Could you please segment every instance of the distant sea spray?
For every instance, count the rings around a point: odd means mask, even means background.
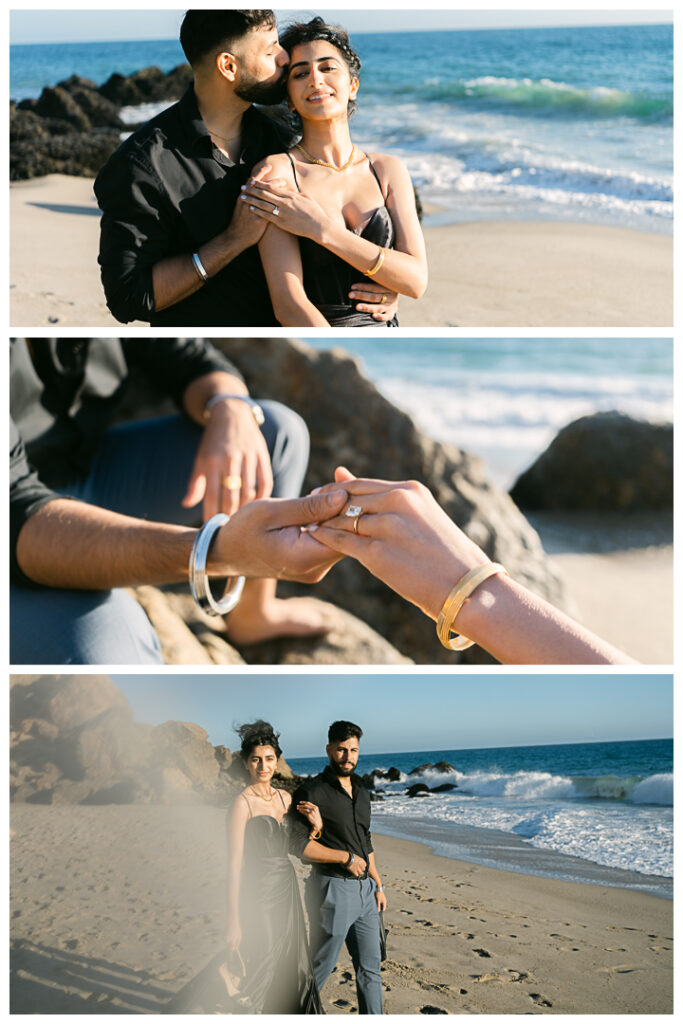
[[[673,54],[671,25],[620,27],[354,34],[353,39],[363,62],[359,106],[353,122],[354,140],[364,149],[394,152],[405,160],[423,199],[439,208],[427,223],[480,219],[562,219],[670,232],[672,228],[673,135]],[[176,41],[11,47],[11,97],[18,100],[77,72],[101,84],[114,71],[125,74],[154,63],[167,71],[184,59]],[[131,123],[149,118],[161,108],[152,105],[126,112]]]

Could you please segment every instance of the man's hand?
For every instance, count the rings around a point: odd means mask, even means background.
[[[348,296],[354,301],[359,300],[355,307],[357,311],[369,313],[377,321],[386,322],[392,319],[398,312],[398,294],[376,283],[368,279],[366,281],[354,284]]]
[[[237,243],[242,250],[258,244],[267,226],[266,222],[260,218],[253,215],[248,204],[237,199],[231,220],[223,234],[226,239]],[[270,174],[272,170],[271,165],[264,165],[260,170],[251,180],[259,183]]]
[[[216,576],[233,576],[242,574],[248,577],[286,579],[306,583],[317,583],[342,556],[315,541],[312,535],[300,528],[309,524],[322,522],[338,514],[346,502],[347,494],[342,488],[321,494],[295,499],[267,499],[251,502],[240,509],[225,526],[219,530],[209,556],[209,572]]]
[[[194,507],[203,497],[203,521],[219,512],[232,515],[242,506],[251,500],[270,496],[273,484],[271,465],[267,446],[249,404],[238,399],[231,399],[213,404],[195,460],[185,496],[182,503],[184,507]]]
[[[296,808],[298,812],[308,820],[314,832],[320,832],[323,827],[322,817],[319,809],[317,805],[308,801],[300,801]]]
[[[381,892],[378,886],[375,891],[375,895],[377,906],[378,911],[385,911],[387,904],[386,894],[382,888]]]
[[[347,866],[344,865],[345,868],[353,877],[358,878],[365,873],[367,866],[366,861],[358,855],[355,855],[351,864]]]

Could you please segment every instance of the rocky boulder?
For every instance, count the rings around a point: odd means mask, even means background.
[[[563,606],[564,594],[560,579],[548,561],[539,538],[509,496],[488,481],[481,461],[452,445],[445,445],[427,438],[409,416],[389,403],[362,373],[357,362],[342,350],[318,351],[300,342],[280,339],[222,339],[215,342],[241,369],[253,394],[284,401],[302,415],[311,433],[311,458],[304,488],[311,488],[331,480],[336,466],[342,464],[356,474],[393,480],[416,479],[425,483],[441,506],[491,558],[504,564],[512,576],[555,604]],[[434,623],[367,573],[361,566],[347,559],[338,564],[315,589],[316,595],[342,606],[376,630],[400,652],[419,663],[492,660],[475,646],[459,656],[442,648],[435,635]],[[303,588],[290,584],[290,592],[306,592]]]
[[[429,787],[423,783],[416,783],[406,788],[406,795],[411,798],[423,795],[428,795],[430,792]]]
[[[34,113],[44,118],[54,118],[68,122],[79,132],[88,132],[92,126],[88,117],[71,93],[58,86],[53,88],[45,87],[37,101],[23,101],[16,105],[18,109],[29,109]]]
[[[249,780],[239,757],[234,757],[226,746],[212,747],[205,730],[195,723],[169,721],[156,727],[135,721],[128,700],[107,676],[64,676],[12,676],[10,692],[10,772],[11,798],[16,801],[43,803],[152,803],[205,802],[225,806]],[[278,761],[278,781],[284,788],[293,789],[299,782],[283,758]]]
[[[410,776],[423,774],[428,770],[434,769],[434,765],[431,763],[425,763],[414,768],[408,773]]]
[[[520,476],[511,491],[512,498],[521,508],[532,510],[591,510],[629,512],[646,509],[670,509],[673,503],[673,424],[644,422],[613,411],[583,417],[566,426],[530,468]]]
[[[10,180],[15,181],[56,173],[80,176],[95,176],[120,144],[120,133],[115,129],[97,128],[89,132],[61,131],[51,134],[47,137],[33,141],[23,138],[12,143],[10,149]],[[60,126],[66,122],[57,122]]]

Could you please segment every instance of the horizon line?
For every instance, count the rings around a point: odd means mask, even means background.
[[[377,35],[393,35],[437,32],[438,34],[483,32],[494,31],[501,32],[554,30],[585,28],[592,29],[616,29],[624,27],[638,27],[643,28],[661,26],[673,27],[673,19],[667,21],[633,22],[622,22],[618,24],[588,24],[513,26],[506,26],[502,28],[491,26],[440,29],[434,28],[389,29],[383,31],[353,30],[352,36]],[[155,38],[150,37],[115,39],[69,39],[14,42],[10,41],[10,46],[63,45],[78,45],[108,43],[175,42],[180,43],[177,36]]]

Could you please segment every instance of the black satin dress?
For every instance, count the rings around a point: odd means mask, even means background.
[[[338,256],[310,239],[299,237],[303,273],[303,281],[305,294],[333,327],[366,327],[375,328],[398,327],[397,317],[388,322],[375,321],[370,314],[357,311],[348,296],[353,284],[358,282],[362,274]],[[377,208],[361,231],[353,232],[372,243],[387,249],[393,248],[395,243],[395,227],[385,203],[380,181],[372,162],[368,159],[371,170],[377,181],[383,205]],[[297,189],[301,191],[293,159],[288,153]]]
[[[245,974],[237,996],[227,997],[217,969],[226,959],[225,951],[216,955],[202,972],[175,996],[166,1011],[175,1013],[212,1012],[255,1014],[323,1014],[323,1010],[314,977],[296,874],[288,856],[287,820],[282,823],[270,815],[257,815],[246,822],[240,901],[240,917],[242,932],[240,951],[245,967]]]

